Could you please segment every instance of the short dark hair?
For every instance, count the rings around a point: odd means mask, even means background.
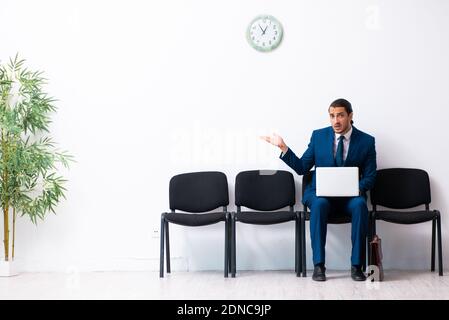
[[[348,114],[348,115],[352,113],[353,112],[351,103],[345,99],[341,98],[339,98],[331,103],[329,108],[332,107],[343,107]],[[351,121],[351,125],[353,123],[352,119]]]

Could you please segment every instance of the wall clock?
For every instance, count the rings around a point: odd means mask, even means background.
[[[247,29],[246,37],[249,43],[253,48],[259,51],[265,52],[273,50],[278,47],[282,40],[283,32],[282,26],[278,20],[272,16],[268,15],[259,15],[251,21]]]

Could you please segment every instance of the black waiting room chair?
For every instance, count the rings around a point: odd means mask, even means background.
[[[386,169],[378,170],[375,185],[370,194],[373,208],[371,222],[371,233],[373,236],[376,232],[376,220],[382,220],[388,222],[399,224],[415,224],[432,221],[431,265],[431,271],[435,270],[435,230],[437,227],[438,246],[439,276],[443,275],[442,249],[441,232],[441,218],[439,210],[430,210],[431,194],[429,177],[426,171],[420,169],[402,168],[392,168]],[[409,211],[404,211],[404,209],[411,209],[423,205],[425,210]],[[378,206],[384,207],[390,210],[378,210]]]
[[[301,261],[303,265],[299,268],[302,272],[303,277],[306,277],[307,272],[306,269],[306,243],[305,232],[306,234],[305,225],[305,221],[310,221],[310,212],[305,204],[303,207],[303,211],[301,215],[301,242],[302,247],[300,251],[302,254]],[[329,215],[327,223],[330,224],[342,224],[351,223],[352,220],[350,215],[343,214],[345,215]],[[304,196],[304,192],[307,186],[312,182],[313,176],[313,171],[310,171],[303,175],[302,184],[302,196]],[[365,271],[366,269],[366,261],[367,259],[366,254],[368,243],[369,238],[367,236],[367,243],[365,249],[363,253],[364,258],[362,258],[363,262],[362,266],[362,270]]]
[[[224,276],[228,278],[228,273],[229,261],[228,257],[229,249],[229,233],[230,213],[226,210],[229,203],[227,176],[221,172],[195,172],[193,173],[186,173],[177,175],[171,178],[169,186],[169,201],[171,212],[161,214],[160,249],[160,277],[164,277],[164,239],[166,244],[167,273],[170,273],[169,227],[169,223],[192,227],[202,226],[214,224],[220,222],[225,222],[225,226],[224,230],[225,238]],[[223,211],[217,212],[208,212],[221,207]],[[175,210],[180,210],[184,212],[175,212]]]
[[[231,267],[232,277],[235,277],[236,269],[236,222],[257,225],[264,225],[277,224],[291,221],[295,221],[295,272],[298,273],[300,255],[299,250],[300,246],[299,241],[300,232],[299,213],[294,212],[295,196],[295,188],[294,179],[292,173],[285,171],[274,171],[255,170],[241,172],[236,176],[235,189],[235,203],[237,207],[237,212],[231,214]],[[242,211],[242,206],[254,210],[252,211]],[[287,207],[290,209],[282,211],[276,211]]]

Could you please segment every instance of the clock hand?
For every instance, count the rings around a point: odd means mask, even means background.
[[[262,29],[263,33],[264,34],[265,34],[265,30],[266,31],[268,27],[267,25],[263,31]]]
[[[264,31],[260,25],[261,24],[258,25],[261,30],[263,33],[261,34],[264,34]]]

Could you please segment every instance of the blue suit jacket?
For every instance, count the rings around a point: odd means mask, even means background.
[[[280,158],[299,175],[303,175],[309,171],[313,166],[320,167],[335,167],[336,165],[333,152],[335,135],[333,128],[331,126],[313,131],[311,139],[307,149],[299,159],[290,148],[284,156],[281,154]],[[359,183],[359,188],[362,194],[366,196],[365,193],[373,187],[375,180],[377,167],[376,162],[375,138],[357,129],[353,126],[347,157],[343,166],[350,167],[358,167],[361,177]],[[312,183],[308,185],[304,193],[302,202],[310,206],[310,200],[316,196],[316,185],[315,172],[313,172],[313,178]]]

